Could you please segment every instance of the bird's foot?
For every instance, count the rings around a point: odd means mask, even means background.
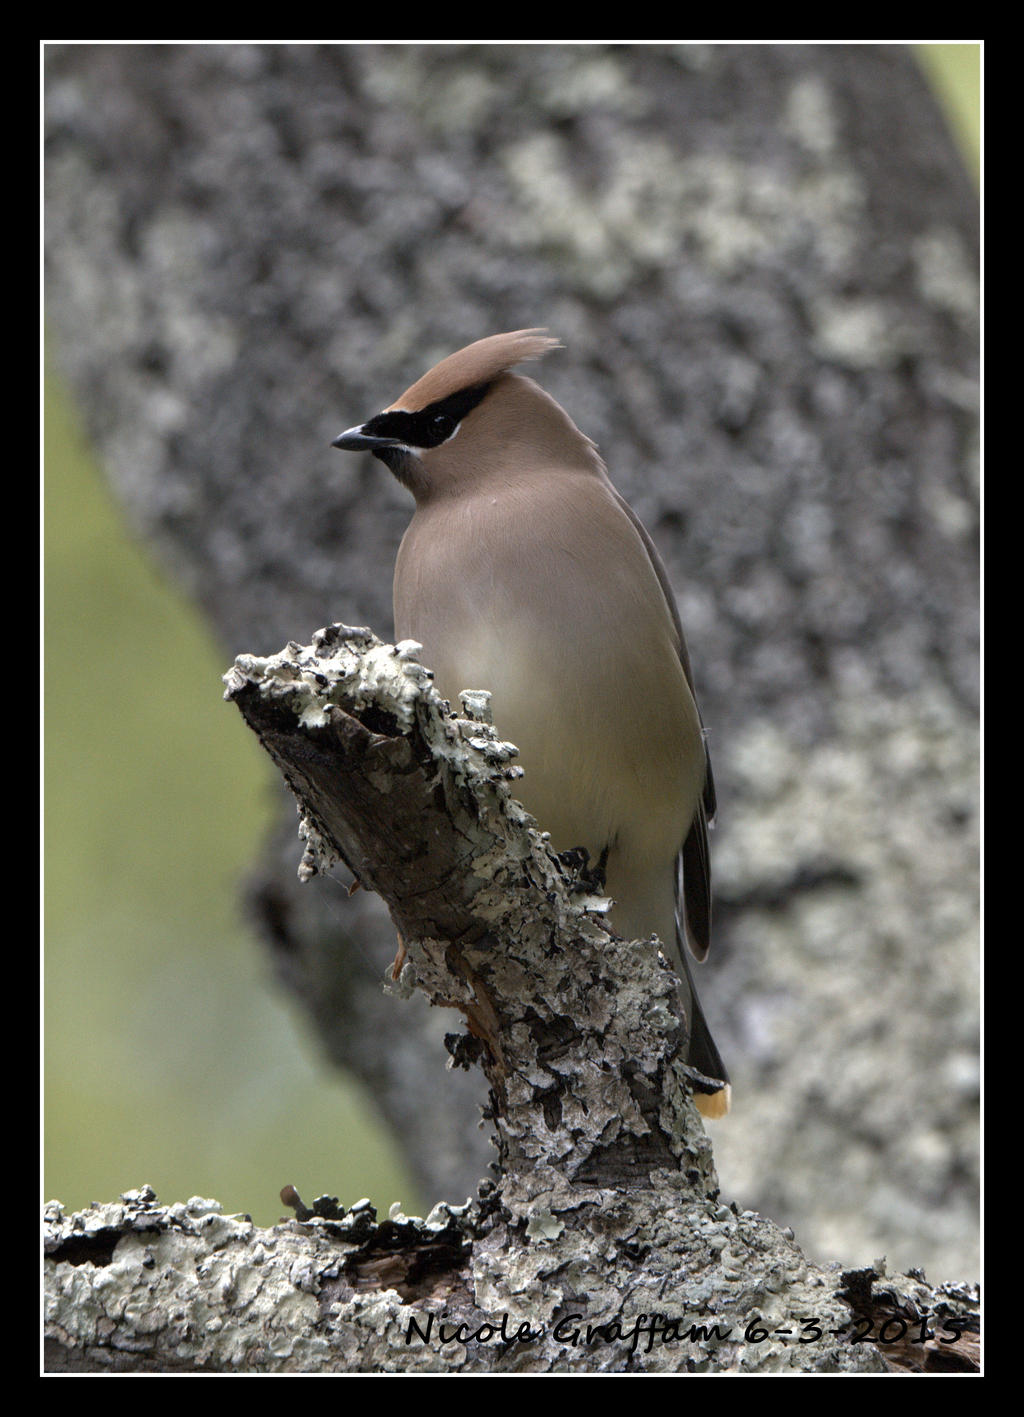
[[[558,860],[569,881],[571,890],[587,894],[604,895],[606,886],[606,868],[608,853],[607,845],[596,862],[592,866],[588,849],[580,846],[558,854]]]

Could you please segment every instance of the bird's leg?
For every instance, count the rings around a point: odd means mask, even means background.
[[[404,940],[400,932],[397,935],[398,941],[398,950],[391,967],[391,978],[393,982],[397,982],[399,978],[407,956],[407,952]]]
[[[606,843],[597,862],[591,867],[589,850],[581,846],[558,854],[558,859],[569,879],[581,892],[588,894],[604,894],[606,882],[606,869],[609,847]]]

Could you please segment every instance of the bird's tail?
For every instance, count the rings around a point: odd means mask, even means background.
[[[728,1074],[707,1023],[695,988],[685,945],[677,936],[677,964],[685,978],[685,1002],[690,1035],[687,1056],[688,1065],[708,1084],[702,1087],[700,1079],[693,1079],[694,1102],[702,1115],[711,1118],[721,1118],[729,1112],[731,1103],[731,1090]]]

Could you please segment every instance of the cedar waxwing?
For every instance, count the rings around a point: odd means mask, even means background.
[[[559,852],[585,846],[593,863],[603,863],[613,929],[627,940],[657,935],[680,976],[690,1035],[688,1063],[717,1084],[694,1097],[705,1116],[722,1116],[729,1108],[728,1078],[696,997],[682,939],[699,961],[709,951],[710,879],[707,824],[715,812],[714,785],[680,620],[665,569],[647,531],[613,486],[595,445],[534,381],[510,370],[559,346],[541,330],[525,330],[485,338],[443,359],[382,412],[333,440],[338,449],[372,451],[414,496],[416,510],[398,551],[394,581],[395,636],[419,642],[439,692],[455,705],[463,689],[490,689],[494,722],[502,736],[518,746],[524,773],[515,793]]]

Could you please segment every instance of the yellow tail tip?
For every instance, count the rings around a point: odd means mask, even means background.
[[[699,1112],[705,1117],[712,1119],[719,1119],[725,1116],[730,1111],[731,1103],[731,1086],[727,1083],[722,1089],[714,1093],[693,1093],[694,1101]]]

